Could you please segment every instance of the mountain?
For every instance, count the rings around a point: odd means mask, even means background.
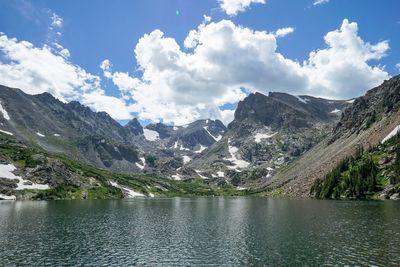
[[[185,165],[199,156],[205,150],[220,140],[227,130],[222,121],[208,119],[206,120],[199,120],[183,126],[170,126],[160,123],[147,125],[144,130],[144,137],[152,144],[146,147],[147,152],[154,156],[158,160],[157,167],[157,171],[168,177],[179,180],[186,178],[192,178],[196,176],[194,170],[185,171]],[[183,170],[183,174],[178,172]]]
[[[205,149],[213,144],[217,141],[221,139],[226,130],[226,128],[222,122],[218,120],[199,120],[189,124],[181,126],[168,126],[161,123],[147,125],[145,129],[157,132],[159,137],[165,144],[168,147],[181,150],[198,152]]]
[[[359,150],[366,151],[380,144],[399,129],[400,121],[400,76],[396,76],[379,86],[368,91],[366,95],[355,99],[350,107],[344,111],[339,121],[332,132],[327,137],[296,161],[291,164],[287,168],[280,171],[272,178],[265,182],[259,189],[261,191],[266,190],[273,191],[277,189],[281,190],[283,193],[296,196],[310,196],[310,190],[316,179],[322,179],[327,176],[341,164],[341,162],[357,154]],[[362,176],[360,179],[367,178]]]
[[[244,190],[248,193],[283,194],[298,196],[310,196],[311,188],[317,188],[312,195],[333,197],[339,194],[324,190],[327,186],[325,180],[346,181],[349,170],[342,169],[343,161],[350,162],[345,166],[370,166],[385,155],[391,154],[391,164],[397,156],[390,151],[397,149],[393,146],[375,147],[400,127],[400,80],[398,76],[369,91],[366,95],[352,100],[330,100],[303,95],[299,96],[274,92],[265,95],[258,93],[251,94],[239,102],[232,121],[226,128],[220,120],[199,120],[186,125],[174,126],[158,123],[147,125],[143,128],[137,119],[133,119],[123,126],[114,120],[105,112],[95,112],[77,102],[63,103],[47,93],[36,95],[26,95],[21,90],[0,86],[0,135],[13,138],[27,148],[23,155],[32,149],[40,151],[39,156],[33,155],[27,161],[45,171],[43,177],[50,177],[53,169],[58,182],[51,182],[52,178],[42,181],[38,175],[30,177],[31,170],[24,167],[20,170],[33,185],[44,182],[52,187],[62,185],[62,176],[66,174],[65,181],[79,187],[79,183],[87,186],[87,178],[68,172],[65,161],[71,159],[96,169],[87,173],[98,173],[98,167],[109,173],[105,174],[111,176],[115,173],[143,175],[169,181],[180,180],[187,182],[200,181],[201,190],[228,188],[234,186],[240,191]],[[18,164],[18,157],[7,156],[8,142],[1,162]],[[344,196],[353,196],[355,190],[343,191],[335,190]],[[101,177],[102,186],[109,186],[111,181]],[[375,185],[375,189],[389,190],[388,197],[395,191]],[[43,156],[51,159],[40,163]],[[337,168],[345,172],[337,176]],[[126,184],[130,177],[120,181]],[[388,181],[375,177],[375,181]],[[60,159],[65,163],[56,164]],[[383,173],[390,172],[391,166]],[[378,150],[371,152],[370,147]],[[374,161],[368,160],[369,155]]]
[[[145,134],[144,133],[143,128],[139,121],[135,118],[134,118],[128,122],[124,127],[124,128],[128,134],[136,136]]]
[[[142,162],[139,158],[139,151],[135,144],[134,139],[143,132],[141,127],[137,120],[133,120],[124,127],[114,120],[106,112],[95,112],[75,101],[64,103],[58,100],[48,93],[36,95],[28,95],[17,89],[0,86],[0,94],[1,108],[4,112],[0,117],[1,129],[12,133],[19,139],[27,143],[37,145],[49,152],[56,153],[64,153],[70,156],[94,165],[116,171],[136,171],[141,170],[135,165]]]
[[[324,177],[315,180],[311,188],[311,196],[318,198],[330,198],[334,199],[345,198],[349,198],[358,199],[362,198],[391,199],[396,200],[400,199],[400,138],[400,125],[378,145],[371,147],[366,150],[360,149],[353,155],[344,159],[331,171]]]
[[[205,184],[198,180],[176,181],[159,176],[153,173],[149,174],[131,174],[113,172],[95,167],[64,155],[50,153],[37,146],[28,145],[18,140],[9,132],[3,130],[0,134],[0,200],[31,199],[41,200],[54,199],[99,199],[165,196],[226,195],[239,195],[243,193],[236,190],[231,186],[219,187]],[[3,109],[1,114],[6,114]]]
[[[0,116],[1,130],[11,133],[23,142],[39,146],[50,153],[61,153],[98,167],[120,172],[132,172],[139,173],[143,172],[162,173],[166,175],[172,175],[175,170],[206,148],[219,140],[227,128],[218,120],[201,120],[182,126],[168,126],[161,123],[147,125],[144,129],[135,117],[124,126],[115,121],[106,112],[95,112],[76,101],[68,103],[63,103],[48,93],[36,95],[28,95],[18,89],[0,86],[0,110],[7,116]],[[146,159],[152,161],[147,163]]]
[[[341,112],[350,104],[345,101],[328,100],[309,96],[295,96],[283,93],[271,93],[267,96],[259,93],[253,93],[240,102],[235,112],[234,119],[228,126],[228,130],[221,139],[187,165],[186,170],[190,168],[201,177],[205,178],[222,180],[235,185],[251,187],[269,179],[277,170],[285,166],[308,150],[321,140],[329,133],[340,118]]]

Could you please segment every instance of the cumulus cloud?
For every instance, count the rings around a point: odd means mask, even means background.
[[[354,22],[350,23],[346,18],[341,25],[340,29],[327,33],[324,38],[327,48],[311,52],[308,61],[304,63],[304,69],[309,79],[310,83],[309,88],[305,88],[304,92],[325,97],[340,98],[349,98],[361,95],[368,89],[378,85],[384,80],[389,78],[389,75],[382,66],[372,66],[368,63],[373,60],[378,60],[385,56],[389,48],[388,41],[382,41],[375,44],[371,44],[362,40],[358,35],[358,25]]]
[[[330,2],[330,0],[315,0],[313,3],[314,6],[326,4]]]
[[[294,32],[294,28],[290,27],[285,27],[287,28],[281,28],[276,31],[275,32],[275,37],[280,38],[278,37],[283,37],[289,34]]]
[[[104,60],[100,65],[105,79],[109,79],[119,89],[120,97],[107,96],[101,85],[102,78],[91,74],[69,61],[70,55],[69,51],[57,42],[41,47],[0,34],[0,83],[8,86],[20,88],[31,94],[49,92],[63,101],[78,100],[98,111],[106,111],[116,119],[128,119],[136,112],[140,119],[179,125],[206,118],[220,119],[227,123],[233,119],[234,110],[222,108],[228,103],[235,104],[250,92],[267,93],[271,91],[280,91],[295,94],[307,94],[324,97],[346,99],[360,95],[390,77],[378,61],[388,53],[389,45],[386,40],[373,44],[364,41],[358,34],[358,24],[345,19],[338,29],[328,32],[324,38],[326,46],[311,52],[305,61],[299,62],[288,58],[277,51],[277,39],[293,32],[291,27],[279,29],[274,32],[258,31],[236,25],[230,19],[212,23],[210,18],[206,16],[199,27],[189,32],[181,47],[175,39],[166,36],[158,29],[141,37],[134,50],[136,60],[142,76],[134,76],[126,72],[114,71],[110,60]]]
[[[398,63],[394,66],[400,71],[400,63]]]
[[[271,33],[263,31],[254,31],[248,28],[235,25],[232,21],[209,22],[205,21],[195,30],[191,30],[184,42],[185,48],[181,48],[175,39],[167,37],[159,29],[144,35],[139,41],[135,49],[135,54],[139,69],[144,73],[140,79],[126,73],[112,72],[110,61],[104,61],[101,66],[105,76],[112,80],[124,93],[125,97],[132,98],[134,102],[132,108],[143,119],[183,124],[201,118],[217,118],[227,122],[233,117],[233,110],[221,110],[222,106],[227,103],[234,103],[240,100],[246,95],[243,91],[267,93],[271,91],[280,91],[295,94],[307,94],[331,98],[349,98],[363,94],[366,90],[379,84],[390,75],[380,66],[369,65],[370,61],[382,59],[390,48],[387,41],[371,44],[362,40],[358,34],[358,25],[345,19],[339,29],[330,32],[325,35],[326,48],[311,52],[308,59],[301,63],[287,58],[277,51],[277,38],[292,32],[293,28],[284,28]]]
[[[249,8],[250,5],[254,3],[265,4],[266,0],[218,0],[219,4],[222,9],[227,15],[231,16],[235,16],[240,12],[242,12]]]
[[[52,46],[46,45],[42,47],[36,47],[31,43],[24,41],[19,41],[15,38],[9,38],[4,34],[0,32],[0,84],[21,89],[27,93],[32,94],[36,94],[48,92],[63,101],[78,100],[88,105],[98,111],[105,111],[109,112],[117,119],[127,119],[131,117],[127,106],[122,105],[119,99],[114,97],[106,97],[100,85],[100,78],[87,72],[80,67],[68,61],[69,51],[57,43]],[[118,107],[118,111],[114,109],[116,107]]]
[[[97,111],[104,111],[108,113],[112,117],[116,119],[122,120],[131,119],[132,117],[132,111],[123,99],[105,95],[104,91],[98,88],[97,90],[90,92],[84,94],[81,99],[81,103],[88,106]]]

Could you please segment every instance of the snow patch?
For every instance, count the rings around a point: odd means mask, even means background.
[[[16,200],[16,196],[13,195],[9,196],[2,194],[0,194],[0,200]]]
[[[174,126],[173,129],[175,131],[179,129],[178,127]]]
[[[348,103],[354,103],[355,99],[350,99],[352,100],[345,101]]]
[[[60,137],[60,134],[54,134],[55,137]]]
[[[0,103],[0,113],[2,114],[3,118],[9,121],[10,119],[10,118],[7,112],[3,106],[1,104],[1,100]]]
[[[137,162],[135,164],[139,169],[143,170],[144,168],[145,167]]]
[[[279,166],[285,163],[285,160],[283,156],[281,157],[280,157],[276,160],[274,162],[275,165]]]
[[[240,191],[247,190],[247,188],[242,187],[238,186],[237,188],[236,186],[236,190]]]
[[[188,156],[184,155],[183,157],[182,155],[183,161],[184,165],[185,164],[191,161],[191,158]]]
[[[340,110],[336,108],[329,113],[331,113],[335,114],[341,112],[341,110]]]
[[[197,170],[194,171],[199,175],[200,178],[205,179],[210,179],[207,177],[202,175],[201,172],[203,171]]]
[[[398,125],[398,126],[394,128],[394,130],[387,135],[381,142],[382,144],[389,140],[389,139],[393,137],[399,132],[400,132],[400,125]]]
[[[182,180],[182,178],[178,173],[177,174],[170,176],[175,180]]]
[[[190,149],[189,148],[185,148],[182,144],[180,147],[180,150],[185,151],[190,151]]]
[[[10,164],[6,165],[2,164],[0,164],[0,177],[12,180],[18,180],[17,187],[15,190],[33,189],[42,190],[49,189],[49,186],[46,184],[37,184],[32,182],[28,180],[24,180],[21,176],[17,176],[12,172],[16,170],[16,168],[14,165]]]
[[[307,104],[309,101],[309,99],[303,98],[299,97],[301,96],[295,95],[296,98],[301,102],[305,104]]]
[[[142,164],[141,164],[137,162],[136,161],[135,165],[142,170],[144,169],[146,164],[145,163],[145,158],[143,157],[138,158],[141,160]]]
[[[268,139],[276,135],[277,133],[278,132],[271,134],[256,133],[254,136],[255,141],[256,143],[260,143],[262,139]]]
[[[244,160],[237,158],[235,154],[236,154],[239,149],[236,147],[229,145],[228,144],[228,149],[231,156],[232,157],[225,159],[233,163],[236,166],[228,166],[229,169],[234,169],[236,170],[238,168],[245,168],[249,166],[250,164],[250,163]]]
[[[3,134],[11,135],[11,136],[15,134],[12,133],[4,130],[0,130],[0,132],[5,133]]]
[[[158,139],[159,139],[159,135],[158,132],[151,130],[147,129],[143,129],[145,139],[150,141],[154,141]]]
[[[130,198],[141,197],[145,197],[145,195],[141,193],[137,192],[134,191],[130,189],[119,185],[117,182],[109,181],[111,185],[112,186],[121,189],[125,194],[126,192],[127,197]]]
[[[173,148],[176,149],[178,148],[178,142],[177,140],[174,144]]]
[[[36,132],[36,136],[37,135],[40,137],[44,137],[46,136],[39,132]]]
[[[217,172],[217,176],[223,178],[225,176],[224,173],[225,172],[219,171]]]
[[[210,133],[207,126],[203,127],[203,129],[205,129],[210,136],[216,141],[218,141],[223,137],[220,135],[216,137]]]
[[[199,150],[195,151],[195,153],[200,153],[206,149],[207,149],[207,147],[202,145],[201,144]]]

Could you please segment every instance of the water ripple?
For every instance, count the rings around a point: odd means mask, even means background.
[[[261,198],[173,198],[171,199],[148,199],[96,201],[18,202],[0,203],[0,266],[11,266],[178,266],[386,266],[400,266],[400,202],[383,202],[331,201],[275,199]]]

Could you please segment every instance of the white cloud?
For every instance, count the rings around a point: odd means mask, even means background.
[[[126,105],[125,100],[114,97],[105,95],[103,90],[99,89],[89,93],[84,94],[81,99],[82,104],[86,105],[92,108],[97,111],[104,111],[108,113],[112,117],[116,119],[122,120],[131,119],[132,117],[130,108]]]
[[[228,125],[232,120],[233,122],[234,116],[234,114],[235,110],[228,110],[230,109],[221,111],[221,121],[226,125]]]
[[[55,52],[60,55],[66,59],[68,59],[70,57],[70,53],[68,49],[64,48],[63,46],[56,42],[53,43],[53,44]]]
[[[273,32],[257,31],[236,25],[232,21],[226,20],[211,23],[211,18],[206,17],[197,29],[190,31],[184,42],[184,47],[180,46],[175,39],[167,37],[159,29],[147,34],[140,39],[135,48],[135,56],[142,77],[136,77],[126,72],[114,71],[110,60],[104,60],[100,66],[106,79],[110,79],[119,89],[120,97],[107,96],[101,86],[101,78],[91,74],[69,61],[70,55],[69,51],[58,43],[36,47],[31,43],[7,37],[5,34],[0,34],[0,84],[20,88],[31,94],[48,92],[65,101],[78,100],[98,111],[105,111],[117,119],[129,119],[132,113],[138,113],[140,118],[156,122],[161,121],[178,125],[205,118],[220,119],[226,123],[232,120],[234,111],[221,108],[228,103],[235,103],[244,98],[247,92],[259,92],[280,91],[295,94],[309,94],[323,97],[348,99],[363,94],[366,90],[379,84],[389,76],[382,66],[376,65],[378,60],[385,56],[389,48],[388,41],[383,41],[373,44],[363,41],[358,34],[358,25],[345,19],[339,29],[327,33],[324,38],[327,47],[311,52],[308,59],[303,62],[294,61],[277,52],[277,38],[293,32],[293,28],[283,28]]]
[[[280,38],[278,37],[283,37],[289,34],[294,32],[294,28],[290,27],[285,27],[287,28],[281,28],[276,31],[275,32],[275,37]]]
[[[132,109],[139,114],[140,118],[156,121],[172,122],[176,124],[184,124],[200,118],[216,118],[228,123],[233,115],[233,110],[223,111],[220,107],[227,103],[234,103],[244,97],[243,88],[250,92],[259,92],[280,91],[295,94],[305,94],[333,98],[350,98],[363,94],[366,90],[379,84],[390,76],[382,67],[369,65],[370,60],[378,60],[385,56],[389,48],[387,40],[374,44],[366,43],[359,37],[357,24],[344,20],[340,28],[325,35],[326,48],[311,52],[309,58],[302,63],[286,58],[277,51],[277,36],[283,36],[291,32],[292,28],[281,29],[273,33],[253,30],[238,26],[228,20],[217,22],[203,22],[197,29],[190,32],[184,42],[184,51],[173,38],[166,37],[159,29],[141,37],[135,49],[135,53],[139,68],[144,73],[140,80],[126,73],[112,72],[109,61],[103,62],[102,66],[105,76],[111,79],[124,93],[125,97],[131,97],[134,102]]]
[[[123,106],[118,98],[105,96],[100,84],[100,78],[87,72],[79,66],[75,65],[68,61],[69,51],[57,43],[52,46],[46,45],[42,47],[36,47],[31,43],[24,41],[19,41],[14,38],[9,38],[4,34],[0,32],[0,84],[12,87],[19,88],[29,94],[36,94],[48,92],[63,101],[78,100],[82,101],[98,111],[108,111],[115,119],[127,119],[131,117],[127,106]],[[119,109],[112,110],[106,103],[108,101]]]
[[[394,66],[400,71],[400,63],[398,63]]]
[[[315,0],[313,3],[314,6],[319,5],[326,4],[330,2],[330,0]]]
[[[380,66],[369,66],[370,60],[378,60],[385,56],[389,48],[388,41],[382,41],[376,44],[371,44],[362,40],[358,35],[358,27],[357,23],[350,23],[346,18],[341,25],[340,29],[327,33],[324,38],[328,48],[311,52],[308,61],[304,63],[304,69],[310,81],[310,87],[303,92],[325,97],[342,98],[350,98],[361,95],[368,89],[378,85],[384,80],[389,78],[389,74]]]
[[[51,26],[55,28],[61,28],[63,25],[63,20],[60,16],[55,13],[53,13],[51,17]]]
[[[266,0],[218,0],[218,2],[223,11],[225,11],[227,15],[232,16],[234,16],[241,12],[245,11],[250,5],[254,3],[265,4]]]

